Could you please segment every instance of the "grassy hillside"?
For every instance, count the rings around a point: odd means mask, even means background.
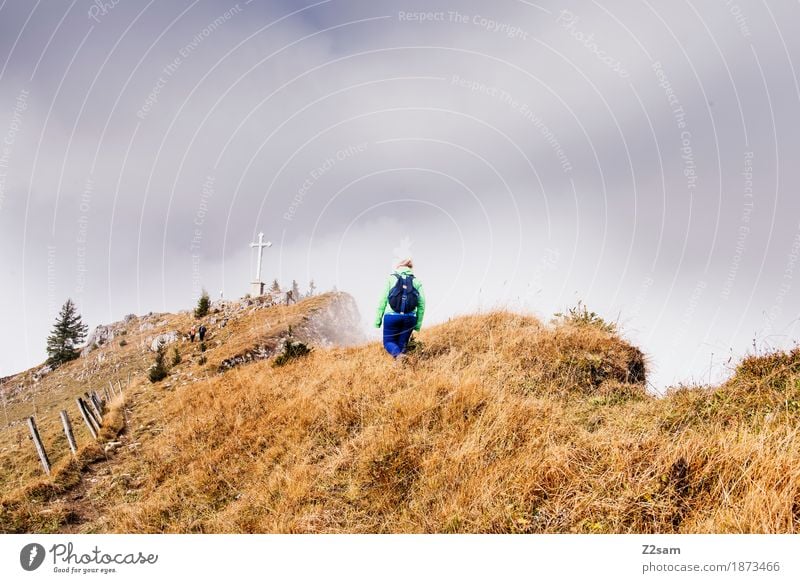
[[[643,355],[599,322],[573,317],[546,326],[533,318],[500,312],[457,319],[423,332],[415,351],[404,365],[396,367],[377,344],[320,350],[276,368],[269,359],[181,384],[136,383],[116,409],[127,422],[118,438],[122,446],[77,468],[74,461],[53,479],[11,493],[0,506],[0,522],[5,529],[80,532],[365,532],[614,533],[797,532],[800,528],[800,352],[746,358],[730,382],[715,388],[684,388],[657,399],[645,392]],[[311,306],[293,306],[295,317]],[[85,476],[75,486],[75,471]]]
[[[159,384],[161,392],[151,396],[160,404],[162,394],[242,363],[268,357],[277,349],[280,341],[291,333],[293,337],[321,346],[337,342],[351,343],[360,339],[357,332],[343,338],[336,336],[330,328],[331,319],[353,319],[354,306],[348,297],[328,294],[307,300],[301,305],[275,305],[269,296],[237,302],[215,302],[209,315],[202,320],[195,319],[190,311],[174,314],[151,313],[140,317],[132,316],[109,326],[114,336],[86,355],[43,375],[40,367],[3,379],[0,388],[4,413],[0,420],[0,492],[9,492],[26,486],[41,475],[41,468],[24,421],[29,416],[34,415],[51,463],[69,458],[68,445],[60,425],[59,410],[68,410],[79,446],[93,440],[75,408],[75,398],[90,390],[104,391],[110,380],[114,386],[131,384],[134,393],[147,384],[147,370],[155,358],[151,348],[154,338],[174,332],[180,339],[168,346],[168,360],[172,359],[174,348],[180,353],[182,362],[172,370],[169,378]],[[209,330],[204,347],[198,342],[191,343],[182,336],[203,321]]]

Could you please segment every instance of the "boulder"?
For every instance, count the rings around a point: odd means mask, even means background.
[[[106,453],[113,453],[115,452],[121,447],[122,443],[118,441],[112,441],[105,444],[104,449]]]
[[[33,378],[35,382],[39,380],[48,374],[53,371],[53,367],[49,365],[45,365],[33,373]]]
[[[103,325],[97,325],[89,336],[85,347],[81,351],[81,356],[86,356],[94,350],[106,344],[114,338],[115,332],[111,326]]]
[[[160,344],[166,346],[173,343],[178,341],[180,336],[178,331],[172,331],[167,333],[161,334],[155,337],[150,343],[150,351],[156,352]]]

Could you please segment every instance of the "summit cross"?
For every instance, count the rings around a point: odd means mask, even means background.
[[[263,253],[263,249],[271,247],[273,243],[264,241],[264,234],[262,231],[258,236],[258,243],[250,243],[250,247],[257,249],[258,258],[257,259],[257,266],[256,277],[252,284],[253,292],[257,295],[263,295],[264,284],[261,280],[262,259]]]

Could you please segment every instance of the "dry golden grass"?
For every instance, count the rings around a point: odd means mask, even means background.
[[[30,414],[35,417],[41,437],[52,463],[69,458],[70,454],[59,416],[59,410],[67,410],[79,445],[93,441],[75,406],[75,398],[90,390],[98,390],[102,394],[110,380],[116,388],[118,379],[125,385],[130,377],[132,386],[147,382],[145,373],[155,357],[149,348],[151,340],[157,335],[175,330],[185,333],[200,322],[189,313],[176,314],[154,314],[138,318],[122,327],[124,333],[86,357],[65,364],[37,381],[33,374],[37,367],[9,379],[4,387],[22,384],[26,390],[5,400],[0,424],[0,491],[8,492],[23,488],[40,477],[42,470],[24,421]],[[177,346],[183,360],[167,383],[186,384],[197,378],[216,374],[222,362],[258,347],[274,348],[291,327],[299,331],[301,338],[304,325],[315,312],[327,306],[336,295],[324,294],[290,306],[273,306],[259,310],[257,305],[248,307],[235,315],[225,327],[218,327],[223,314],[212,313],[203,320],[209,327],[205,353],[200,351],[200,343],[182,340],[168,347],[168,360],[172,357],[172,349]],[[146,321],[153,327],[140,331],[140,325]],[[197,364],[202,356],[206,358],[205,365]]]
[[[79,447],[75,456],[69,455],[53,465],[50,476],[32,478],[25,486],[18,489],[0,503],[0,532],[57,532],[78,519],[73,510],[61,499],[64,495],[84,487],[85,474],[90,467],[109,460],[102,444],[116,438],[123,430],[125,426],[124,412],[125,396],[121,394],[108,403],[97,442],[91,441]]]
[[[661,400],[648,395],[640,384],[625,383],[630,369],[639,370],[641,354],[618,338],[593,327],[565,325],[545,327],[533,319],[498,313],[456,320],[423,334],[424,347],[403,367],[395,368],[378,346],[320,352],[279,370],[261,363],[177,392],[164,413],[171,423],[125,470],[145,478],[134,502],[108,507],[106,529],[117,532],[768,532],[795,532],[800,518],[800,458],[796,411],[784,406],[798,395],[796,376],[778,386],[763,377],[736,380],[716,390],[683,390]]]
[[[97,504],[96,517],[81,526],[84,532],[503,533],[793,533],[800,530],[800,353],[745,359],[732,380],[717,388],[684,388],[657,399],[643,388],[643,355],[616,335],[595,326],[563,322],[546,326],[533,318],[500,312],[457,319],[422,332],[420,345],[403,366],[396,366],[377,344],[347,349],[319,350],[278,369],[263,361],[175,388],[141,385],[128,396],[129,437],[138,447],[109,461],[109,479],[86,492]]]

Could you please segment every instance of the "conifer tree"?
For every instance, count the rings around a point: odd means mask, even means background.
[[[273,283],[271,284],[270,291],[273,292],[277,293],[281,292],[281,289],[280,284],[277,279],[274,279]]]
[[[199,319],[204,317],[208,314],[210,306],[210,299],[208,294],[206,290],[204,289],[201,294],[194,312],[195,317]]]
[[[315,295],[316,287],[314,280],[312,279],[309,283],[309,289],[307,295],[307,297],[311,297]]]
[[[300,290],[298,282],[294,279],[292,282],[292,288],[291,292],[292,294],[292,298],[294,301],[298,301],[302,298],[302,294]]]
[[[166,344],[162,342],[159,342],[157,348],[154,362],[148,371],[148,377],[152,384],[158,382],[167,377],[169,371],[166,362]]]
[[[71,299],[67,299],[58,315],[52,331],[47,340],[48,364],[56,366],[74,359],[80,354],[76,347],[81,344],[86,337],[88,330],[88,326],[82,322],[81,317]]]

